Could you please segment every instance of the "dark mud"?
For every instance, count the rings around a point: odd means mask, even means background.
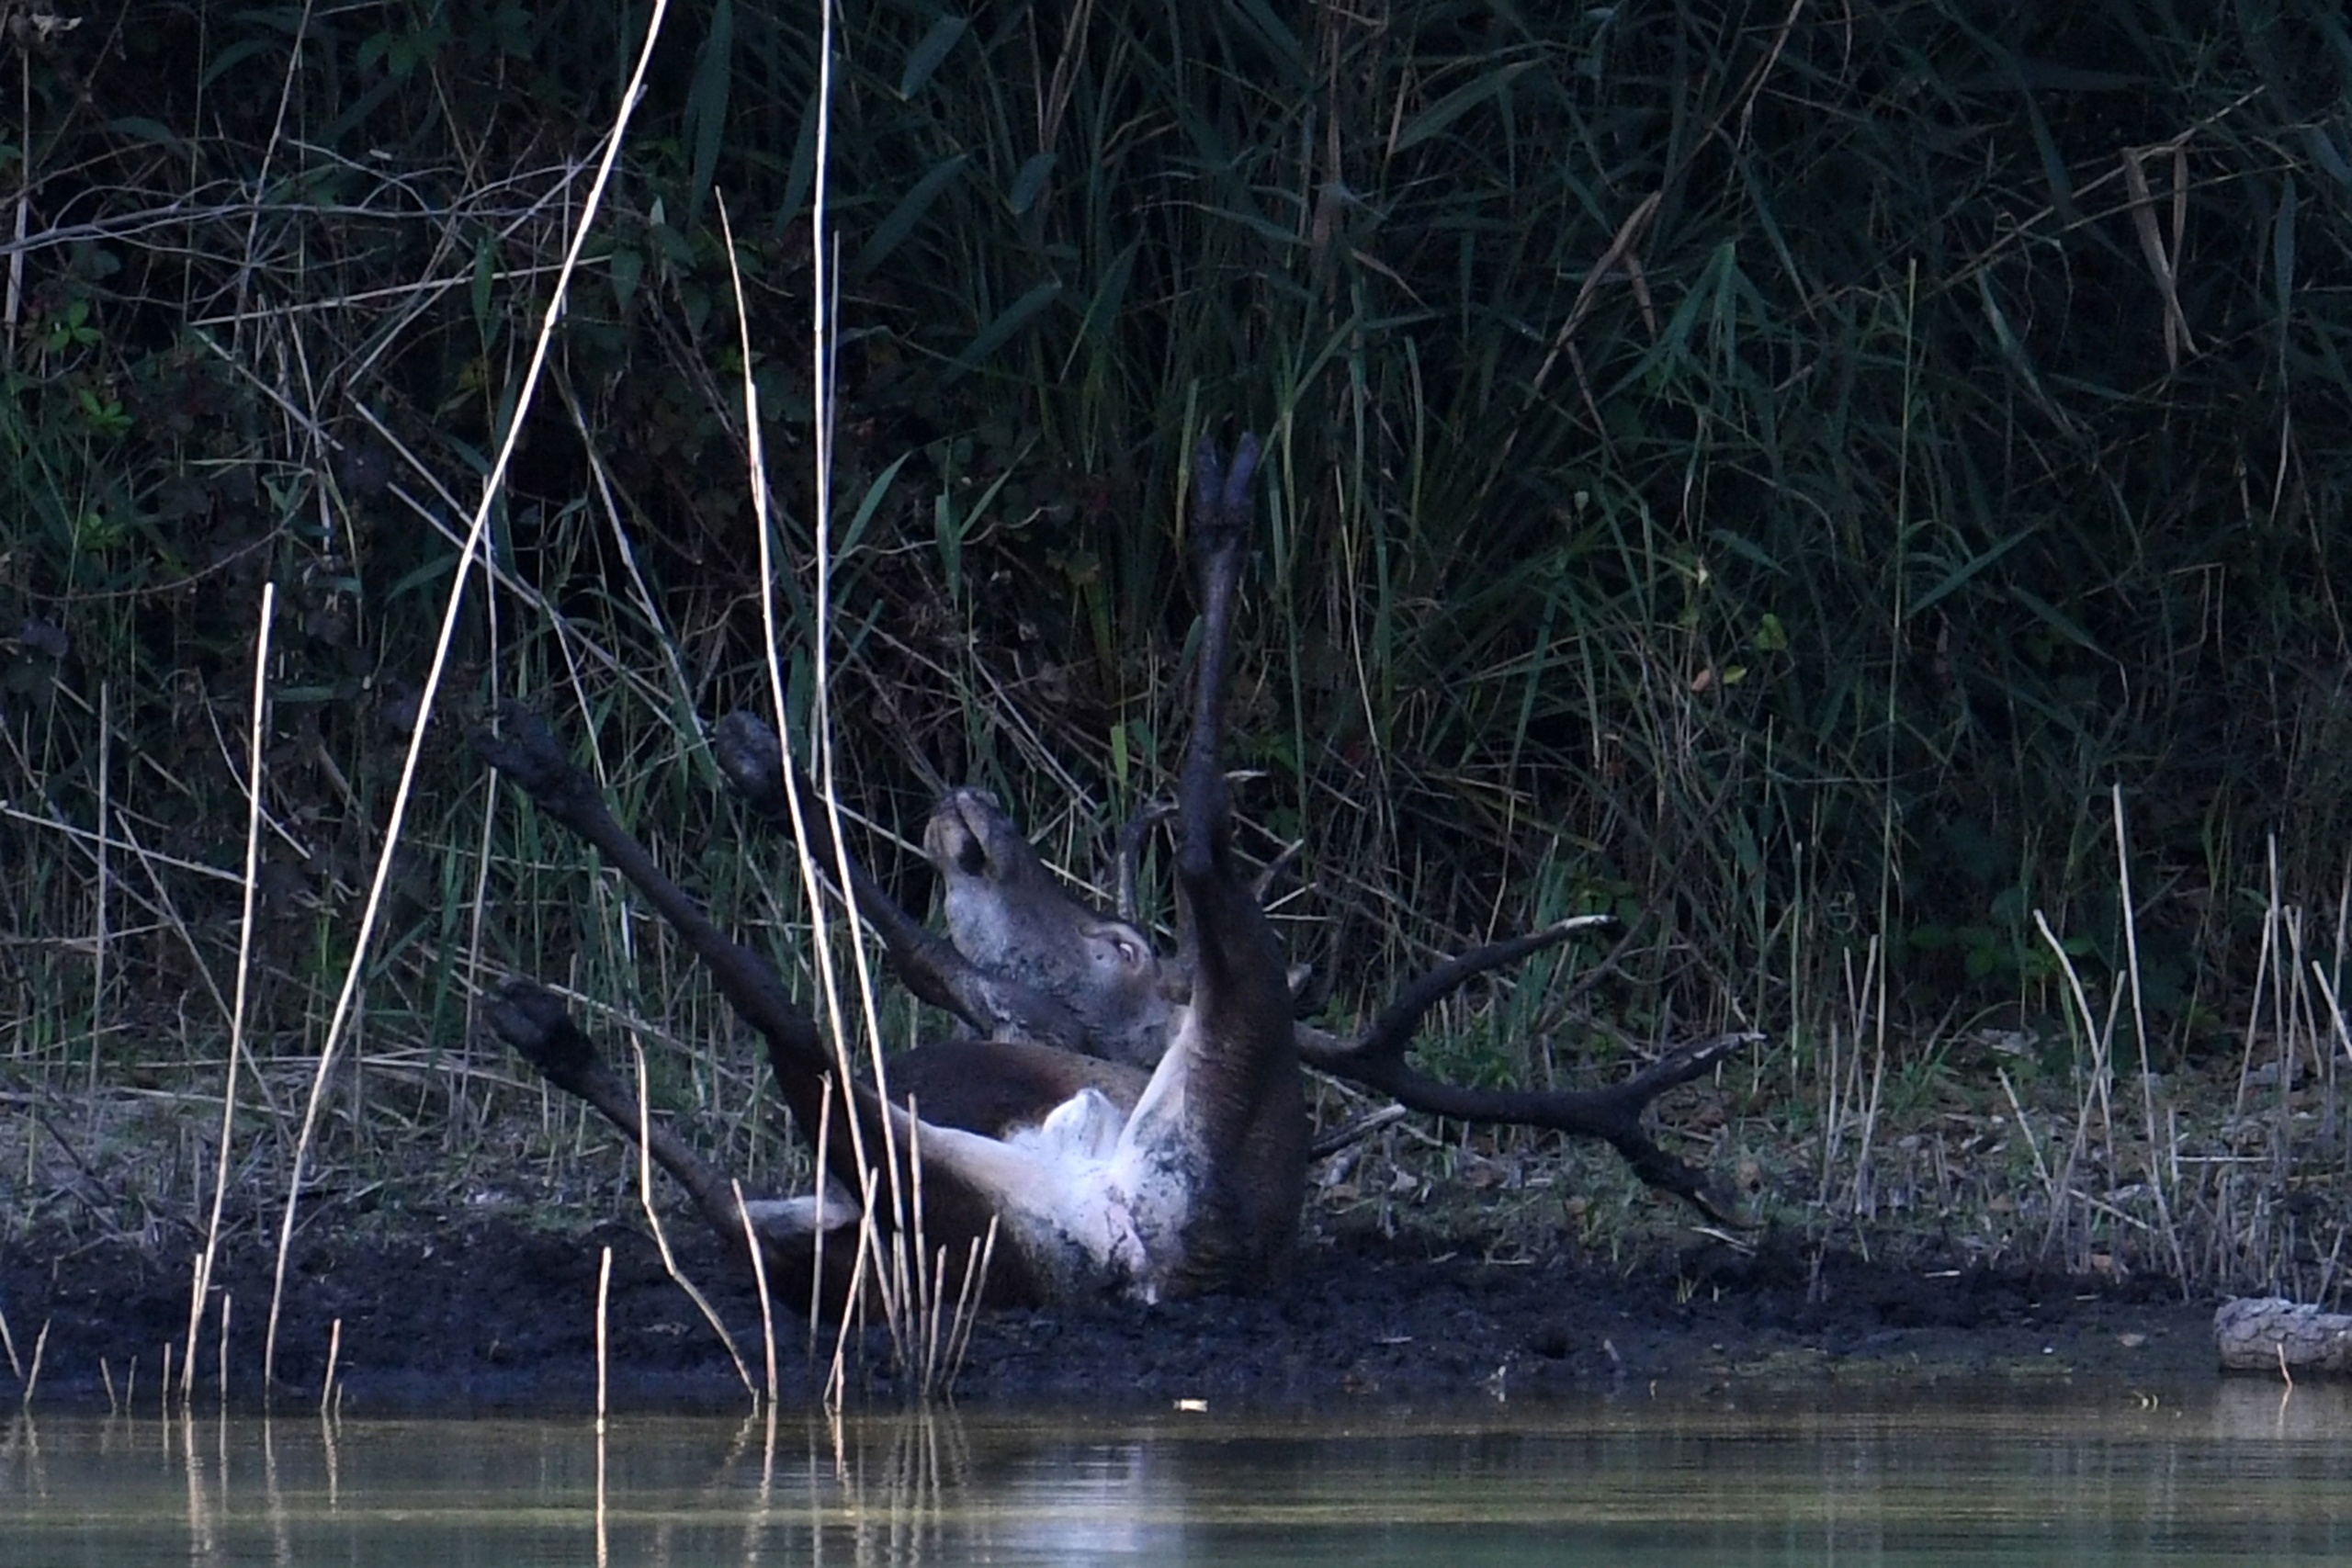
[[[1655,1383],[1701,1391],[1722,1385],[1931,1384],[1957,1378],[2090,1376],[2170,1388],[2215,1377],[2211,1307],[2156,1280],[2085,1281],[2036,1273],[1898,1265],[1764,1235],[1750,1254],[1713,1243],[1625,1273],[1562,1257],[1502,1265],[1407,1237],[1346,1236],[1308,1245],[1291,1282],[1261,1296],[990,1314],[980,1321],[955,1394],[964,1405],[1072,1404],[1118,1409],[1197,1397],[1225,1407],[1436,1400],[1498,1393],[1514,1399]],[[615,1250],[610,1304],[612,1398],[618,1408],[742,1409],[744,1391],[727,1352],[640,1232],[616,1225],[560,1234],[505,1217],[386,1227],[379,1217],[362,1232],[313,1237],[295,1247],[278,1336],[278,1374],[291,1399],[317,1398],[334,1319],[343,1320],[337,1377],[347,1413],[566,1412],[592,1406],[594,1386],[594,1313],[601,1247]],[[140,1408],[155,1400],[163,1346],[186,1337],[190,1247],[112,1243],[44,1246],[36,1238],[0,1256],[0,1301],[23,1362],[46,1323],[38,1406],[103,1411],[135,1379]],[[227,1364],[232,1404],[257,1402],[273,1249],[254,1226],[226,1252],[215,1276],[233,1299]],[[700,1235],[673,1236],[680,1262],[729,1326],[754,1380],[762,1378],[760,1313],[749,1276]],[[828,1332],[812,1367],[802,1319],[778,1313],[779,1363],[786,1401],[812,1401],[832,1345]],[[890,1398],[888,1345],[876,1332],[851,1373],[874,1397]],[[214,1399],[219,1370],[217,1311],[199,1336],[198,1397]]]

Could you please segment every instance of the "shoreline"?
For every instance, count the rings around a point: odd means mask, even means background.
[[[1198,1399],[1222,1409],[1325,1408],[1483,1398],[1526,1399],[1657,1386],[1685,1391],[1930,1386],[1963,1380],[2102,1378],[2175,1388],[2220,1381],[2209,1300],[2154,1278],[2075,1280],[2055,1272],[1872,1258],[1766,1230],[1750,1254],[1713,1240],[1618,1269],[1559,1254],[1496,1263],[1418,1235],[1329,1235],[1305,1242],[1292,1280],[1267,1292],[1144,1306],[1117,1303],[983,1314],[953,1394],[960,1408],[1145,1410]],[[346,1415],[567,1415],[594,1408],[594,1301],[601,1248],[615,1249],[609,1312],[611,1408],[630,1412],[741,1412],[750,1401],[729,1355],[639,1230],[610,1221],[571,1231],[492,1216],[368,1224],[363,1233],[300,1237],[290,1259],[277,1353],[283,1402],[315,1406],[333,1322],[343,1320],[336,1378]],[[21,1361],[47,1325],[35,1409],[104,1414],[132,1382],[132,1412],[156,1409],[162,1348],[187,1334],[189,1245],[30,1237],[0,1258],[0,1299]],[[224,1244],[214,1278],[232,1298],[228,1407],[257,1410],[273,1249],[249,1226]],[[729,1328],[752,1383],[764,1382],[759,1306],[750,1275],[705,1235],[681,1229],[671,1235],[677,1260]],[[780,1406],[814,1406],[831,1356],[831,1327],[809,1361],[806,1319],[776,1313]],[[850,1404],[896,1406],[887,1339],[874,1327],[850,1360]],[[198,1408],[219,1403],[218,1302],[198,1334]]]

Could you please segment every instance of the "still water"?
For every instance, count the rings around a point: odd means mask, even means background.
[[[2117,1387],[2000,1387],[1860,1402],[1636,1393],[1569,1405],[1489,1404],[1439,1413],[1349,1405],[1315,1418],[1188,1413],[1047,1418],[967,1414],[736,1422],[616,1417],[600,1441],[592,1422],[38,1418],[0,1425],[0,1563],[11,1568],[232,1563],[405,1565],[1078,1562],[1369,1563],[2352,1563],[2352,1389],[2237,1382],[2171,1396]]]

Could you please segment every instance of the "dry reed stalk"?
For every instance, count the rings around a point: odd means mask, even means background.
[[[845,1486],[850,1479],[846,1463],[844,1426],[840,1404],[837,1401],[826,1404],[823,1409],[832,1461],[832,1479],[836,1488]]]
[[[869,1200],[861,1213],[851,1280],[838,1324],[823,1402],[829,1412],[838,1416],[845,1388],[845,1348],[854,1322],[862,1322],[865,1284],[869,1260],[875,1259],[873,1210]],[[873,1173],[869,1170],[862,1174],[862,1185],[870,1197],[874,1183]]]
[[[187,1340],[187,1351],[182,1361],[179,1396],[184,1404],[193,1395],[195,1352],[206,1294],[205,1286],[206,1260],[200,1249],[190,1260],[191,1303]]]
[[[336,1393],[335,1382],[339,1360],[340,1342],[343,1320],[338,1315],[331,1323],[330,1342],[321,1393],[320,1412],[322,1418],[328,1416]]]
[[[2092,1053],[2090,1077],[2078,1095],[2074,1136],[2066,1161],[2057,1171],[2056,1190],[2070,1194],[2075,1189],[2075,1175],[2087,1148],[2093,1102],[2098,1104],[2108,1149],[2107,1169],[2114,1171],[2113,1132],[2107,1082],[2111,1067],[2111,1036],[2120,994],[2113,998],[2104,1028],[2089,1003],[2075,964],[2041,908],[2033,911],[2035,925],[2055,957],[2067,984],[2067,992]],[[2064,1205],[2054,1203],[2044,1244],[2045,1252],[2054,1244],[2067,1218]]]
[[[2245,1032],[2241,1067],[2233,1119],[2244,1117],[2254,1068],[2253,1060],[2263,1010],[2264,981],[2268,977],[2274,996],[2273,1015],[2278,1013],[2276,996],[2280,985],[2275,971],[2277,934],[2279,928],[2282,905],[2277,835],[2273,831],[2267,840],[2267,886],[2256,968]]]
[[[910,1370],[911,1345],[919,1342],[919,1325],[912,1322],[911,1314],[901,1315],[915,1289],[911,1274],[919,1271],[919,1261],[910,1269],[907,1229],[894,1228],[889,1236],[888,1268],[885,1276],[891,1281],[891,1290],[884,1295],[886,1326],[890,1334],[892,1364],[895,1369]]]
[[[805,1360],[812,1366],[815,1360],[827,1228],[824,1220],[824,1197],[828,1177],[827,1158],[835,1080],[820,1079],[820,1116],[817,1137],[813,1182],[819,1210],[813,1245],[814,1259],[808,1319],[808,1336]],[[844,1316],[848,1310],[846,1300],[843,1304]]]
[[[657,704],[671,697],[645,679],[634,663],[596,637],[595,629],[571,618],[537,589],[515,575],[490,556],[478,562],[487,580],[560,632],[566,648],[637,695]],[[471,509],[443,484],[437,473],[365,400],[346,396],[347,406],[368,424],[376,440],[400,459],[410,476],[430,493],[428,497],[413,496],[401,486],[392,486],[389,495],[410,509],[413,521],[453,547],[462,549],[466,536],[448,526],[445,516],[468,514]]]
[[[219,1329],[218,1358],[218,1393],[220,1403],[225,1405],[228,1394],[229,1343],[233,1300],[232,1295],[224,1292],[221,1299]]]
[[[24,810],[6,801],[0,801],[0,818],[26,828],[44,830],[94,855],[105,837],[101,831]],[[167,870],[194,880],[228,884],[239,881],[239,873],[145,848],[126,831],[121,841],[137,851],[142,865],[153,872]],[[175,923],[173,931],[186,942],[192,934]],[[197,979],[209,984],[209,975],[198,973]],[[191,946],[191,953],[200,953],[200,947]],[[221,1010],[226,1016],[226,1000],[221,1001]]]
[[[2343,972],[2352,954],[2346,948],[2352,945],[2352,867],[2347,867],[2347,874],[2339,890],[2334,960],[2335,978],[2325,986],[2332,998],[2340,994]],[[2320,1052],[2327,1066],[2327,1102],[2331,1107],[2339,1103],[2336,1092],[2339,1070],[2335,1053],[2322,1046]],[[2339,1016],[2337,1020],[2336,1037],[2345,1047],[2346,1061],[2352,1061],[2352,1037],[2346,1034]],[[2352,1161],[2347,1161],[2347,1174],[2352,1174]],[[2347,1156],[2352,1157],[2352,1145],[2347,1145]],[[2313,959],[2314,974],[2318,973],[2317,961]]]
[[[5,1348],[12,1374],[21,1382],[23,1379],[23,1369],[19,1360],[15,1342],[4,1311],[0,1311],[0,1348]]]
[[[675,694],[694,692],[695,685],[685,671],[674,634],[666,629],[668,619],[645,574],[627,525],[612,475],[599,449],[598,424],[580,403],[574,388],[560,382],[556,389],[581,444],[581,451],[597,491],[605,520],[645,625],[657,630],[654,651],[662,657],[670,683],[668,694],[674,701]],[[529,603],[553,622],[564,621],[561,610],[534,594]],[[723,195],[719,199],[722,221],[726,214]],[[625,667],[612,672],[625,673]]]
[[[756,1404],[759,1394],[729,1332],[706,1297],[677,1265],[651,1196],[651,1162],[648,1144],[650,1134],[650,1106],[646,1060],[642,1046],[632,1042],[638,1077],[639,1120],[638,1147],[640,1201],[667,1273],[696,1306],[727,1351],[741,1382]]]
[[[963,1362],[984,1294],[985,1281],[991,1267],[999,1224],[997,1216],[991,1215],[989,1225],[979,1246],[976,1265],[968,1267],[950,1335],[950,1345],[943,1387],[951,1392]]]
[[[595,1510],[595,1568],[609,1568],[610,1559],[607,1501],[607,1462],[605,1417],[600,1387],[599,1411],[595,1435],[596,1472]]]
[[[644,1220],[654,1231],[654,1244],[661,1253],[661,1266],[671,1274],[671,1280],[694,1303],[736,1367],[736,1377],[743,1381],[743,1390],[756,1404],[761,1395],[734,1344],[734,1339],[708,1298],[698,1291],[671,1252],[671,1235],[661,1225],[661,1215],[654,1206],[654,1159],[644,1145],[655,1117],[644,1081],[644,1046],[629,1042],[638,1057],[638,1203],[644,1208]],[[736,1201],[741,1202],[741,1190],[736,1190]]]
[[[1871,956],[1877,976],[1877,989],[1871,1002],[1872,1066],[1855,1167],[1853,1209],[1861,1213],[1867,1204],[1871,1218],[1875,1216],[1874,1197],[1866,1197],[1866,1186],[1873,1187],[1871,1167],[1875,1130],[1881,1108],[1886,1056],[1888,964],[1881,953],[1881,938],[1874,934],[1870,941]],[[1856,1238],[1867,1261],[1867,1238]],[[1860,1032],[1858,1019],[1857,1045],[1859,1050]]]
[[[2048,1201],[2053,1214],[2059,1210],[2062,1196],[2059,1186],[2033,1133],[2029,1120],[2005,1068],[1996,1068],[1996,1076],[2031,1155],[2036,1169],[2043,1183]]]
[[[119,1407],[116,1390],[107,1360],[103,1355],[100,1359],[102,1382],[108,1399],[110,1418],[119,1414]]]
[[[765,1395],[768,1405],[772,1410],[777,1398],[778,1380],[775,1329],[763,1246],[748,1213],[740,1179],[730,1182],[751,1257],[759,1298],[764,1351]],[[821,1199],[819,1217],[821,1224]]]
[[[607,1410],[608,1366],[608,1303],[612,1262],[612,1248],[608,1244],[602,1250],[595,1306],[596,1387],[596,1429],[601,1436],[605,1428]]]
[[[2282,963],[2292,986],[2288,993],[2290,1011],[2282,1025],[2277,1065],[2277,1114],[2281,1133],[2278,1157],[2282,1174],[2291,1159],[2290,1139],[2283,1134],[2292,1123],[2292,1091],[2299,1078],[2302,1051],[2300,1044],[2305,1036],[2315,1034],[2315,1015],[2310,1004],[2309,989],[2304,980],[2306,911],[2299,906],[2289,906],[2284,912],[2287,949]],[[2314,1066],[2318,1058],[2314,1039]]]
[[[1846,1007],[1851,1027],[1852,1047],[1840,1061],[1840,1029],[1833,1022],[1828,1031],[1827,1060],[1824,1073],[1823,1152],[1818,1202],[1826,1208],[1833,1199],[1836,1169],[1844,1145],[1846,1126],[1861,1097],[1860,1068],[1861,1042],[1869,1028],[1872,1010],[1871,998],[1876,990],[1882,949],[1876,936],[1866,944],[1864,970],[1858,979],[1853,972],[1850,948],[1841,954]]]
[[[98,837],[94,920],[93,986],[87,1091],[95,1117],[104,1027],[107,956],[109,945],[108,909],[111,877],[107,827],[110,819],[111,745],[110,683],[100,681],[98,697],[97,817]]]
[[[2111,802],[2126,947],[2127,968],[2139,1061],[2140,1084],[2147,1152],[2146,1173],[2156,1207],[2161,1232],[2174,1260],[2174,1277],[2188,1288],[2187,1261],[2172,1215],[2165,1167],[2159,1160],[2159,1150],[2166,1145],[2158,1139],[2154,1103],[2154,1077],[2149,1048],[2137,935],[2137,922],[2130,874],[2128,829],[2120,781],[2111,786]]]
[[[853,1269],[854,1275],[866,1282],[880,1300],[886,1320],[893,1310],[890,1280],[881,1250],[873,1199],[878,1181],[878,1175],[870,1166],[860,1173],[861,1209],[859,1222],[858,1256],[865,1260],[865,1270]],[[865,1295],[863,1289],[854,1295],[853,1305],[844,1307],[844,1324],[854,1310],[855,1332],[862,1347],[867,1325]]]
[[[159,1393],[159,1416],[167,1416],[169,1413],[169,1403],[171,1394],[172,1347],[170,1341],[165,1341],[161,1348],[162,1372]]]
[[[483,946],[490,907],[488,891],[498,815],[492,806],[499,782],[494,770],[484,770],[481,784],[484,808],[481,811],[474,861],[474,881],[468,905],[468,931],[463,971],[469,983],[463,989],[464,1014],[461,1039],[468,1043],[465,1058],[469,1067],[472,1060],[471,1043],[480,1037],[476,1009],[484,987]],[[448,1117],[448,1126],[452,1132],[472,1122],[471,1072],[458,1073]]]
[[[182,1404],[195,1396],[195,1333],[205,1325],[205,1253],[198,1251],[188,1261],[188,1353],[179,1360],[179,1394]]]
[[[136,1377],[139,1359],[135,1354],[131,1359],[127,1369],[123,1404],[124,1411],[127,1415],[135,1413],[135,1397]]]
[[[113,825],[120,843],[132,853],[146,877],[150,891],[140,900],[163,929],[168,929],[191,958],[193,976],[224,1020],[229,1015],[229,1003],[216,984],[209,954],[172,895],[172,886],[161,874],[161,867],[176,863],[143,844],[129,816],[118,816]],[[211,869],[205,874],[219,880],[234,883],[239,880],[239,873]]]
[[[268,690],[267,672],[274,623],[275,581],[263,584],[254,664],[247,773],[244,780],[248,805],[240,932],[214,1188],[203,1247],[198,1255],[187,1342],[192,1348],[196,1342],[214,1267],[227,1182],[230,1179],[237,1076],[249,996],[257,892],[265,728]],[[221,1377],[223,1400],[226,1388],[226,1303],[224,1298]],[[184,1395],[193,1390],[192,1355],[186,1371]]]
[[[46,1344],[52,1320],[46,1317],[35,1341],[29,1370],[27,1374],[20,1405],[28,1412],[32,1404],[42,1365]]]
[[[941,1313],[934,1309],[926,1313],[924,1347],[919,1385],[919,1395],[927,1400],[935,1393],[939,1364]],[[935,1251],[931,1294],[933,1302],[944,1301],[945,1291],[946,1248],[943,1246]]]
[[[831,828],[835,863],[826,870],[840,888],[851,885],[830,720],[834,423],[838,299],[837,237],[830,225],[829,166],[833,83],[833,6],[821,6],[811,222],[815,562],[812,701],[809,728],[815,751],[814,785]],[[879,1122],[889,1208],[889,1262],[876,1258],[875,1284],[899,1367],[911,1371],[911,1347],[919,1341],[919,1323],[923,1236],[910,1218],[909,1187],[920,1184],[919,1167],[900,1161],[891,1117],[876,981],[855,899],[843,899],[850,953],[876,1100],[885,1108]],[[816,930],[825,894],[802,828],[811,803],[802,802],[794,777],[775,604],[773,530],[749,336],[731,233],[722,205],[722,225],[735,290],[745,376],[746,455],[759,541],[762,615],[775,725],[781,747],[796,857]],[[828,1029],[845,1095],[850,1082],[850,1032],[830,943],[819,940],[813,950]],[[870,1224],[877,1189],[858,1117],[848,1117],[854,1158],[865,1176],[860,1197]]]
[[[811,394],[814,433],[815,569],[811,730],[817,753],[816,786],[829,820],[836,863],[830,870],[841,889],[851,886],[848,851],[837,786],[831,720],[831,683],[833,459],[838,296],[837,259],[827,253],[839,238],[830,231],[830,182],[826,167],[832,102],[833,4],[821,6],[817,164],[811,196],[813,288]],[[876,984],[854,899],[843,899],[876,1100],[887,1107],[888,1100]],[[886,1110],[881,1123],[894,1221],[893,1244],[903,1252],[908,1215],[891,1122]],[[829,1006],[835,1013],[837,1050],[847,1051],[829,979]],[[783,689],[779,680],[775,686],[781,735]],[[770,641],[771,671],[776,673],[775,642]],[[772,610],[772,594],[763,575],[763,596]],[[920,1257],[920,1232],[910,1238]],[[817,906],[816,888],[811,886],[812,909]]]
[[[2346,1021],[2340,1003],[2337,987],[2330,982],[2318,961],[2311,960],[2311,971],[2326,1004],[2333,1035],[2344,1047],[2347,1059],[2352,1059],[2352,1032],[2347,1032]]]
[[[254,187],[256,191],[268,190],[276,157],[285,140],[288,113],[295,85],[301,76],[304,52],[301,47],[313,8],[306,3],[300,14],[294,40],[281,80],[279,98],[259,164]],[[256,255],[263,208],[256,201],[248,217],[243,254],[249,265],[238,269],[233,293],[234,307],[241,315],[248,304],[258,268],[252,264]],[[241,321],[237,335],[241,340],[245,334]]]
[[[1829,1201],[1833,1178],[1832,1173],[1838,1143],[1837,1120],[1838,1111],[1837,1092],[1839,1031],[1837,1021],[1832,1018],[1825,1032],[1824,1064],[1821,1075],[1822,1093],[1820,1182],[1816,1194],[1816,1204],[1825,1208]]]
[[[775,1478],[778,1429],[777,1408],[772,1404],[764,1416],[761,1471],[755,1495],[755,1506],[747,1519],[747,1525],[754,1528],[767,1517],[773,1504]],[[744,1552],[747,1562],[756,1557],[756,1551]]]
[[[667,0],[652,0],[643,44],[605,141],[594,180],[580,210],[493,462],[485,477],[452,578],[432,658],[419,694],[417,709],[348,966],[322,1046],[294,1151],[276,1258],[271,1304],[265,1338],[264,1396],[275,1383],[274,1359],[288,1256],[303,1176],[337,1046],[356,1008],[357,991],[386,895],[427,735],[432,709],[448,664],[467,581],[481,550],[551,349],[552,337],[590,231],[594,227],[628,125],[642,97],[645,81],[666,14]]]
[[[921,1142],[921,1126],[915,1097],[910,1094],[906,1100],[909,1129],[909,1168],[911,1191],[911,1221],[910,1234],[914,1292],[910,1325],[910,1352],[904,1368],[909,1371],[922,1370],[918,1383],[919,1394],[927,1398],[931,1391],[928,1356],[918,1358],[912,1353],[931,1338],[930,1330],[935,1326],[937,1292],[931,1287],[924,1265],[926,1236]]]

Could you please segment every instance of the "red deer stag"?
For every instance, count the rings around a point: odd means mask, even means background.
[[[804,780],[786,779],[775,733],[741,714],[716,726],[712,747],[732,785],[769,824],[801,836],[820,866],[846,865],[852,897],[909,987],[979,1033],[892,1057],[888,1082],[922,1117],[854,1082],[845,1100],[857,1136],[832,1136],[818,1197],[747,1204],[778,1293],[805,1300],[816,1234],[853,1221],[852,1205],[822,1190],[864,1191],[875,1163],[895,1157],[905,1179],[875,1191],[910,1190],[920,1160],[924,1245],[961,1260],[994,1222],[1001,1229],[987,1299],[1001,1305],[1112,1293],[1145,1300],[1268,1283],[1284,1273],[1295,1241],[1309,1145],[1300,1082],[1301,1060],[1421,1109],[1472,1121],[1525,1123],[1609,1140],[1645,1180],[1713,1212],[1703,1173],[1661,1152],[1640,1127],[1640,1111],[1664,1089],[1697,1077],[1753,1036],[1727,1036],[1684,1045],[1612,1089],[1583,1093],[1461,1089],[1412,1069],[1405,1053],[1428,1008],[1472,976],[1556,942],[1589,921],[1567,921],[1466,954],[1414,980],[1363,1033],[1346,1042],[1295,1021],[1281,947],[1236,857],[1221,752],[1234,603],[1250,533],[1256,441],[1245,435],[1228,464],[1205,442],[1196,464],[1193,527],[1203,622],[1193,722],[1175,807],[1181,953],[1163,964],[1141,931],[1067,895],[990,796],[974,790],[951,791],[933,815],[924,847],[944,880],[951,941],[926,930],[835,849]],[[719,931],[612,817],[595,790],[535,716],[512,708],[475,746],[546,812],[595,847],[680,931],[737,1012],[763,1036],[783,1099],[802,1132],[812,1135],[836,1081],[834,1052],[768,964]],[[491,1024],[558,1087],[586,1100],[631,1139],[641,1134],[639,1102],[546,990],[515,980],[490,1008]],[[678,1179],[720,1235],[741,1235],[729,1182],[664,1127],[644,1125],[649,1154]],[[850,1247],[831,1249],[829,1300],[840,1301]],[[875,1222],[886,1234],[908,1217],[881,1204]]]

